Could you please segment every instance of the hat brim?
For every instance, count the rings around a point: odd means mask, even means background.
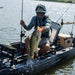
[[[35,11],[38,13],[38,12],[42,12],[45,13],[47,11],[42,10],[44,9],[39,8]]]

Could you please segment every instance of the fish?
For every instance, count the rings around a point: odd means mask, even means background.
[[[34,52],[37,51],[38,47],[41,37],[41,32],[38,30],[34,30],[31,37],[30,44],[30,57],[33,58],[34,58]]]

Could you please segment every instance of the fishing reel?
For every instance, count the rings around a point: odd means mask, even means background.
[[[25,36],[26,37],[25,33],[27,32],[23,30],[24,31],[21,31],[20,37],[24,37]]]
[[[25,46],[22,42],[22,37],[26,37],[25,33],[27,32],[24,30],[22,30],[20,36],[20,48],[19,52],[22,53],[26,52],[23,50],[25,50]]]

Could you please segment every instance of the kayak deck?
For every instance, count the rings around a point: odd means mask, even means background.
[[[0,45],[0,66],[1,64],[0,69],[0,75],[4,75],[6,72],[7,75],[11,75],[9,74],[14,75],[15,73],[15,75],[19,74],[17,75],[21,75],[21,73],[24,73],[25,75],[29,75],[27,74],[31,75],[32,73],[32,75],[39,72],[44,70],[50,68],[58,63],[67,59],[69,59],[74,56],[75,56],[75,47],[71,47],[64,49],[58,48],[54,49],[56,48],[51,48],[52,51],[49,52],[43,55],[39,58],[37,60],[37,58],[29,60],[28,58],[27,60],[27,54],[23,53],[20,53],[18,49],[16,47],[20,46],[18,45],[20,44],[13,44],[10,46],[5,45],[1,44]],[[15,65],[14,69],[13,66],[13,65]]]

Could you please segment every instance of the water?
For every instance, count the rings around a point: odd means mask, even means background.
[[[0,43],[7,44],[14,42],[20,41],[20,34],[21,28],[20,24],[21,16],[21,0],[0,0],[0,7],[2,6],[4,8],[0,8],[0,39]],[[63,18],[64,22],[71,21],[75,20],[74,19],[75,11],[75,4],[70,5],[72,4],[70,4],[53,2],[40,1],[24,0],[24,11],[23,18],[26,24],[28,25],[32,17],[32,16],[36,15],[35,12],[35,6],[36,8],[37,4],[41,4],[40,3],[45,5],[47,9],[47,10],[46,14],[49,15],[50,19],[54,21],[57,21],[64,12],[65,12],[65,11],[68,7],[69,9],[64,15],[62,18]],[[51,69],[46,70],[40,73],[39,75],[43,75],[41,74],[46,75],[75,75],[75,58],[68,60],[68,63],[67,61],[54,67]],[[72,30],[72,24],[70,25],[64,25],[61,30],[61,32],[63,32],[69,34],[71,31]],[[31,31],[28,32],[27,30],[26,34],[27,36],[32,33],[32,29]],[[73,27],[74,28],[73,31],[74,36],[75,36],[75,32],[74,31],[75,27]],[[61,20],[60,20],[57,22],[61,22]]]
[[[74,61],[75,63],[75,58],[73,58],[69,60],[64,62],[60,63],[57,65],[51,68],[40,73],[39,74],[39,75],[43,74],[41,75],[75,75],[75,65]]]

